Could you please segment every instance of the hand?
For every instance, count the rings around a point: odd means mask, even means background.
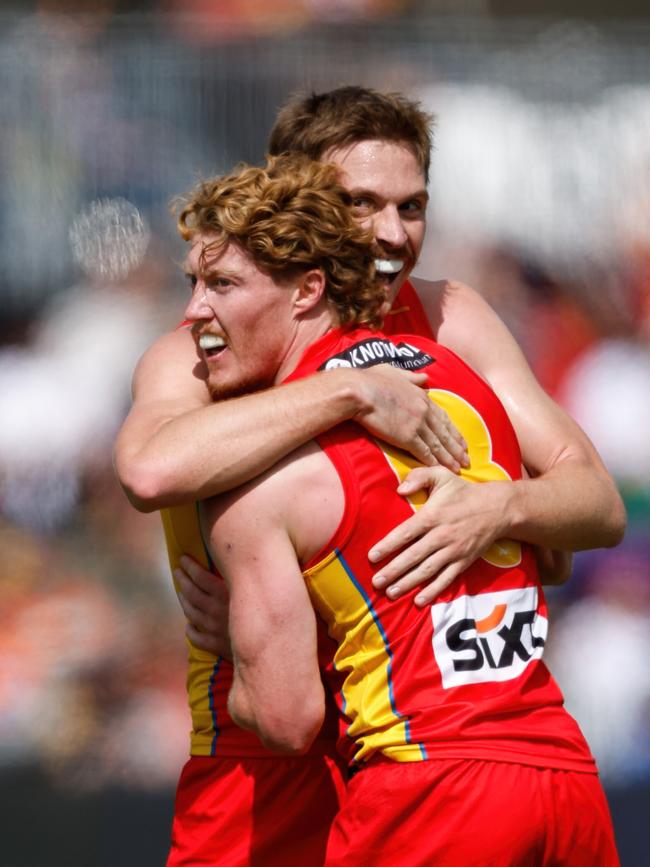
[[[377,543],[369,553],[370,562],[378,562],[394,552],[405,548],[373,577],[373,586],[377,589],[387,588],[387,595],[392,599],[398,598],[417,586],[429,582],[413,600],[419,608],[429,604],[498,539],[504,536],[503,507],[498,488],[509,482],[483,483],[467,482],[442,467],[424,468],[412,470],[397,490],[404,497],[423,489],[430,489],[429,499],[418,511]]]
[[[362,386],[365,390],[368,408],[354,418],[374,436],[410,453],[420,462],[427,465],[441,465],[457,473],[461,467],[469,464],[466,442],[450,420],[446,412],[429,399],[426,388],[427,384],[427,374],[405,371],[385,363],[362,371]]]
[[[559,586],[567,582],[571,575],[573,560],[573,552],[557,550],[553,550],[536,546],[534,550],[540,581],[543,585]]]
[[[231,652],[228,628],[228,591],[223,579],[211,572],[206,570],[190,557],[183,555],[180,559],[181,568],[174,569],[174,577],[178,587],[177,593],[181,607],[188,621],[185,631],[187,637],[195,647],[213,654],[231,659]]]

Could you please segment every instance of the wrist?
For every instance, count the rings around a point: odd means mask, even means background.
[[[525,499],[525,490],[520,480],[514,481],[493,482],[495,497],[496,497],[495,506],[500,516],[500,537],[521,540],[526,520]]]
[[[367,387],[366,378],[358,371],[346,368],[339,368],[324,373],[332,389],[332,395],[340,421],[354,419],[359,416],[367,414],[375,408]]]

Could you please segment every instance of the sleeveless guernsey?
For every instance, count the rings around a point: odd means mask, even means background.
[[[356,423],[345,423],[318,438],[318,442],[336,468],[345,491],[346,511],[330,546],[310,561],[304,573],[312,602],[337,646],[334,657],[323,658],[321,667],[342,711],[339,750],[347,760],[361,765],[381,758],[409,762],[437,758],[466,758],[513,762],[549,768],[596,772],[594,761],[575,721],[564,709],[562,694],[542,660],[547,633],[547,609],[530,546],[500,539],[430,606],[420,610],[412,603],[416,590],[394,603],[372,587],[371,577],[378,567],[370,565],[366,553],[375,543],[426,500],[424,493],[408,500],[396,494],[396,485],[416,463],[407,455],[370,438]],[[499,400],[486,383],[450,351],[428,339],[409,334],[392,336],[362,329],[351,331],[334,330],[308,349],[289,380],[338,366],[367,367],[388,361],[402,368],[427,372],[431,399],[445,409],[468,443],[471,466],[461,474],[471,483],[521,478],[521,457],[515,433]]]
[[[229,661],[198,649],[188,641],[188,673],[186,683],[192,722],[190,741],[190,754],[199,756],[212,755],[249,757],[274,755],[264,748],[255,735],[236,726],[227,711],[227,699],[232,681],[232,665]],[[171,570],[177,569],[181,554],[189,554],[206,569],[214,570],[201,533],[196,503],[161,510],[166,545]],[[402,287],[386,321],[386,331],[390,333],[395,330],[421,333],[432,336],[430,327],[423,309],[412,285],[407,282]],[[328,730],[335,731],[335,723],[331,723]],[[327,636],[319,639],[328,646]],[[318,741],[313,749],[319,750]],[[190,324],[184,321],[179,327]]]

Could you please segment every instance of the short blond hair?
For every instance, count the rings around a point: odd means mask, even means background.
[[[382,307],[386,300],[385,286],[376,278],[372,233],[362,228],[353,216],[351,196],[339,181],[337,167],[316,162],[298,154],[269,157],[265,168],[241,164],[231,173],[200,183],[180,205],[178,228],[183,238],[188,241],[197,233],[214,235],[215,239],[205,250],[217,252],[229,242],[235,242],[249,255],[261,270],[278,280],[289,279],[297,273],[317,268],[323,272],[326,282],[326,294],[341,326],[364,325],[375,327],[381,323]]]
[[[403,145],[411,150],[427,182],[429,178],[430,158],[433,141],[434,117],[423,109],[419,103],[398,93],[385,93],[358,86],[347,86],[321,93],[307,92],[295,94],[280,110],[269,137],[268,149],[270,154],[301,153],[318,161],[327,151],[370,140],[388,141]]]

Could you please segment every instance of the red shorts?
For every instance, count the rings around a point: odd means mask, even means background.
[[[619,864],[608,807],[596,774],[536,768],[523,765],[460,759],[405,763],[389,762],[376,764],[359,771],[349,783],[345,803],[333,826],[327,853],[327,867],[396,867],[478,867],[549,867],[560,864],[575,867],[614,867]]]
[[[191,757],[182,770],[177,790],[172,831],[172,845],[166,867],[196,867],[202,865],[225,867],[303,867],[323,864],[330,826],[343,798],[345,788],[341,772],[333,759],[324,755],[291,758],[279,757],[240,759],[235,758]]]

